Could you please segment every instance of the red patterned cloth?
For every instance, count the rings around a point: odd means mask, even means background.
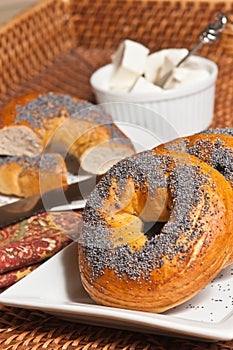
[[[81,218],[81,212],[57,212],[53,213],[42,213],[0,230],[0,288],[4,288],[14,283],[35,269],[42,262],[50,257],[70,243],[72,240],[72,234],[77,232],[79,223]]]
[[[0,290],[3,290],[21,279],[32,271],[36,269],[40,264],[34,264],[34,265],[21,268],[17,270],[15,270],[1,274],[0,275]]]

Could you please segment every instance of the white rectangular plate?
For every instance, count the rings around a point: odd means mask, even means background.
[[[5,305],[23,308],[36,309],[50,313],[64,319],[95,325],[110,327],[121,328],[157,334],[163,334],[208,341],[229,340],[233,338],[233,266],[228,267],[223,271],[204,289],[196,296],[187,302],[163,314],[148,313],[101,306],[96,304],[92,301],[84,290],[82,286],[78,269],[77,254],[77,247],[76,243],[72,243],[27,276],[5,291],[0,296],[0,303]]]

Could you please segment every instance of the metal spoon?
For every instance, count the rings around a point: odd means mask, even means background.
[[[194,54],[205,44],[211,44],[215,42],[216,40],[220,38],[221,34],[227,22],[227,18],[225,14],[221,12],[219,12],[215,20],[215,22],[211,23],[206,27],[205,27],[199,35],[199,42],[195,45],[193,49],[189,51],[187,55],[178,62],[174,68],[178,67],[187,60],[187,58]],[[161,87],[163,88],[165,84],[173,72],[173,69],[168,72],[155,83],[156,85]]]

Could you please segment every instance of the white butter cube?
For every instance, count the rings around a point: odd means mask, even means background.
[[[165,50],[160,50],[162,51],[159,51],[149,55],[147,58],[146,66],[145,71],[145,78],[149,81],[153,83],[157,80],[160,74],[160,72],[164,64]]]
[[[130,90],[136,81],[138,77],[142,75],[145,70],[146,60],[150,50],[143,45],[139,43],[135,42],[131,40],[126,40],[121,43],[115,53],[112,57],[113,70],[113,74],[110,83],[110,88],[116,90],[121,90],[126,91]]]
[[[170,71],[179,63],[179,61],[187,55],[188,51],[187,49],[165,49],[154,53],[148,56],[147,59],[145,73],[145,78],[150,81],[154,83],[169,72]]]
[[[205,79],[209,76],[209,72],[207,70],[199,68],[200,69],[196,69],[190,70],[192,69],[178,67],[174,69],[173,73],[164,86],[164,89],[178,88],[179,87],[187,86],[203,79]]]
[[[139,77],[132,89],[131,92],[134,93],[139,93],[152,92],[156,92],[160,91],[161,93],[162,89],[161,88],[148,81],[144,78],[143,77]]]
[[[123,67],[119,67],[116,71],[115,70],[110,81],[110,89],[118,91],[117,90],[125,92],[129,91],[135,83],[138,77],[138,75],[131,71]]]
[[[188,49],[184,48],[180,49],[167,49],[167,57],[172,61],[175,66],[188,54]]]

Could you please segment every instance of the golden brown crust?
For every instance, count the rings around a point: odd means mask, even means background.
[[[45,154],[37,157],[0,157],[0,193],[8,195],[23,197],[29,196],[57,188],[63,187],[67,185],[67,176],[66,167],[63,158],[57,154]]]
[[[145,311],[162,312],[189,299],[205,286],[220,270],[228,264],[232,253],[233,213],[232,215],[233,193],[232,188],[222,175],[216,170],[192,155],[157,148],[122,161],[112,168],[96,187],[89,200],[83,214],[82,229],[79,245],[79,262],[81,277],[84,287],[93,299],[98,303],[111,306]],[[166,221],[157,231],[155,225],[145,234],[146,226],[157,221]]]
[[[217,129],[216,133],[203,133],[180,138],[174,140],[162,145],[158,146],[159,149],[165,149],[172,150],[194,155],[214,168],[220,172],[226,179],[230,184],[233,188],[233,131],[231,135],[229,130],[233,129]],[[226,133],[220,134],[221,130]]]
[[[16,115],[15,110],[16,110],[16,106],[24,106],[25,104],[38,97],[39,93],[35,92],[12,100],[0,111],[0,128],[2,128],[9,125],[14,125],[15,119],[16,119]],[[25,122],[23,122],[20,124],[28,126],[28,124],[25,120]]]
[[[165,149],[178,151],[193,155],[197,157],[211,166],[217,170],[223,175],[233,189],[233,128],[219,128],[217,129],[209,129],[202,133],[176,139],[165,144],[158,146],[158,149]],[[232,254],[229,259],[228,264],[233,263],[233,249]]]
[[[36,92],[21,96],[9,102],[0,112],[0,128],[4,128],[14,126],[24,126],[32,130],[38,139],[42,149],[44,149],[49,141],[54,132],[70,114],[71,109],[76,102],[84,103],[86,102],[77,98],[55,92],[45,93]]]

